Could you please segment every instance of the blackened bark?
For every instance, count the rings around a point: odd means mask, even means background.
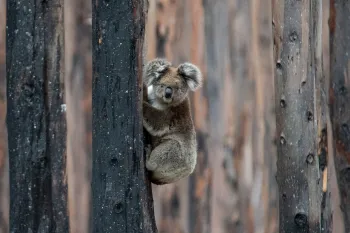
[[[340,195],[341,201],[341,208],[343,212],[344,220],[345,232],[350,232],[350,167],[349,169],[350,161],[350,91],[349,93],[350,85],[350,26],[350,2],[346,0],[330,0],[330,17],[329,21],[330,39],[330,81],[329,98],[330,116],[332,124],[334,156],[334,160]]]
[[[307,232],[321,232],[321,212],[322,186],[319,166],[320,162],[317,149],[319,148],[317,134],[319,121],[318,116],[319,110],[315,98],[317,94],[315,89],[316,79],[321,77],[320,70],[315,68],[319,63],[320,55],[315,49],[320,43],[320,38],[315,30],[317,20],[313,20],[319,13],[321,1],[304,1],[291,0],[287,1],[278,1],[282,4],[276,5],[276,10],[284,10],[284,22],[276,22],[275,34],[279,34],[281,27],[283,33],[275,36],[276,56],[276,71],[275,80],[276,102],[276,114],[278,142],[277,179],[279,188],[280,228],[280,233]]]
[[[10,231],[16,233],[29,232],[68,232],[69,227],[67,213],[67,190],[65,169],[66,153],[66,129],[63,76],[64,61],[63,0],[47,1],[21,1],[7,0],[7,61],[6,65],[7,73],[7,119],[10,174]]]
[[[93,0],[93,92],[92,96],[93,128],[92,198],[93,232],[109,233],[148,232],[156,232],[152,204],[151,187],[146,174],[144,165],[141,103],[142,95],[142,51],[147,5],[143,0],[97,1]]]

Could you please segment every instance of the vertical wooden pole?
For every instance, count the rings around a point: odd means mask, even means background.
[[[7,52],[6,56],[7,84],[7,116],[8,138],[10,173],[10,232],[18,233],[23,232],[68,232],[69,228],[67,210],[66,159],[66,126],[64,96],[64,55],[63,0],[43,1],[38,2],[33,0],[20,2],[12,0],[7,0],[7,37],[6,44]]]
[[[146,1],[142,0],[99,1],[92,0],[93,15],[92,19],[93,29],[93,91],[92,95],[93,127],[93,153],[92,174],[93,232],[109,233],[156,232],[154,220],[151,187],[145,173],[144,166],[142,127],[142,66],[143,59],[142,54],[147,6]]]
[[[309,0],[305,1],[281,1],[274,5],[274,15],[282,16],[275,19],[275,57],[276,63],[275,78],[277,134],[278,138],[277,147],[278,151],[277,170],[277,180],[279,188],[280,232],[321,232],[321,211],[322,189],[320,166],[321,160],[319,156],[319,140],[322,136],[322,128],[318,138],[317,134],[320,124],[322,111],[318,106],[319,95],[316,88],[320,86],[319,82],[322,77],[320,45],[321,47],[321,28],[318,20],[322,9],[322,1]]]
[[[337,178],[340,196],[340,207],[342,211],[344,220],[344,226],[345,232],[350,232],[350,167],[349,169],[350,161],[350,91],[350,45],[349,41],[350,37],[350,17],[350,2],[345,0],[330,0],[330,16],[329,20],[330,40],[330,82],[329,97],[330,117],[332,125],[333,137],[334,159]]]

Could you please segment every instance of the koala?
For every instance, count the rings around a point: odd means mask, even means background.
[[[143,72],[144,95],[143,106],[143,125],[146,130],[151,136],[151,147],[147,148],[146,161],[146,167],[150,174],[150,178],[152,183],[159,185],[167,184],[175,182],[190,175],[194,171],[197,161],[197,147],[196,134],[191,114],[190,102],[188,96],[189,92],[197,90],[202,84],[202,76],[201,72],[195,65],[186,62],[175,67],[168,61],[164,59],[158,58],[147,63]]]

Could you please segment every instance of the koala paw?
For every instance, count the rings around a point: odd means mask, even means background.
[[[148,143],[145,147],[146,159],[148,160],[152,150],[150,143],[149,145]]]
[[[154,162],[152,162],[148,160],[146,163],[146,167],[149,171],[153,171],[157,168],[157,164]]]

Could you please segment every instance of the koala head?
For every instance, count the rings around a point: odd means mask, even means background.
[[[149,62],[145,67],[143,76],[143,80],[145,84],[148,88],[148,97],[150,101],[156,102],[164,107],[168,106],[173,106],[178,104],[182,102],[187,96],[189,91],[195,91],[201,86],[202,82],[202,75],[200,71],[196,66],[192,64],[187,62],[179,65],[178,67],[174,67],[171,63],[164,59],[157,58]]]

